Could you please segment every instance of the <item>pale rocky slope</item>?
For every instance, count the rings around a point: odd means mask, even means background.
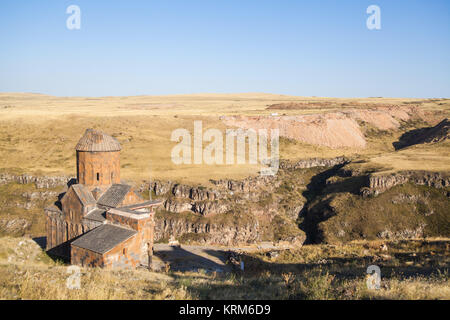
[[[221,118],[226,125],[239,128],[256,130],[263,129],[280,129],[280,136],[309,144],[334,148],[365,148],[367,144],[363,131],[359,123],[363,122],[368,124],[379,130],[394,130],[399,128],[402,121],[408,121],[414,118],[423,118],[423,113],[417,106],[393,106],[364,109],[351,109],[341,112],[333,112],[305,115],[296,115],[292,116],[288,115],[256,116],[225,116]]]

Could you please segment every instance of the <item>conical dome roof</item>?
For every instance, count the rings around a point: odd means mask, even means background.
[[[86,129],[85,133],[76,146],[76,150],[78,151],[97,152],[101,152],[120,151],[121,149],[120,143],[114,138],[100,131],[92,129]]]

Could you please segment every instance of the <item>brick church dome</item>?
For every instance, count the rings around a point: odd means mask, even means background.
[[[85,133],[76,146],[76,151],[95,152],[105,152],[120,151],[121,149],[120,143],[114,138],[100,131],[92,129],[86,129]]]

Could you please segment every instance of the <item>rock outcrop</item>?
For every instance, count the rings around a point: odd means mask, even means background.
[[[242,180],[210,180],[211,183],[218,187],[219,190],[224,190],[233,192],[244,193],[251,193],[259,190],[262,188],[267,188],[271,189],[275,188],[280,184],[274,176],[258,176],[254,177],[249,177]]]
[[[426,226],[427,225],[423,224],[414,229],[406,229],[399,231],[394,232],[388,229],[385,230],[377,234],[377,237],[381,239],[386,239],[388,240],[393,239],[400,240],[415,239],[424,237],[424,231]]]
[[[0,232],[3,233],[11,235],[22,235],[25,231],[25,230],[31,226],[31,221],[21,218],[16,218],[14,219],[0,219]]]
[[[411,183],[419,185],[424,185],[437,188],[441,188],[450,186],[450,178],[447,174],[438,172],[414,171],[406,171],[387,175],[369,175],[369,186],[362,189],[361,192],[363,196],[377,195],[395,186],[407,183]]]
[[[52,199],[58,196],[58,192],[52,191],[45,191],[39,192],[35,191],[37,192],[26,192],[22,194],[23,197],[30,201],[37,200]]]
[[[165,198],[163,205],[164,209],[170,212],[179,213],[188,211],[201,214],[203,216],[209,216],[220,213],[225,213],[230,209],[230,205],[227,201],[223,199],[224,193],[217,190],[211,190],[201,187],[194,187],[186,185],[174,183],[169,181],[156,181],[151,184],[150,188],[156,195],[156,196]],[[142,190],[148,189],[148,184],[143,184],[140,189]]]
[[[218,197],[218,192],[214,190],[209,190],[201,186],[197,187],[193,187],[188,185],[179,184],[169,181],[153,181],[150,187],[151,189],[157,196],[170,194],[171,195],[178,198],[186,198],[197,201],[210,200],[216,200]],[[140,190],[148,189],[148,184],[142,184]]]
[[[256,220],[253,224],[244,224],[237,226],[223,224],[209,223],[195,223],[186,221],[182,219],[157,218],[156,220],[155,231],[155,240],[168,239],[171,237],[177,238],[186,234],[195,234],[201,237],[200,242],[211,244],[226,245],[232,245],[241,243],[250,243],[260,241],[259,224]]]
[[[316,158],[300,160],[296,162],[294,162],[283,160],[280,161],[280,169],[285,169],[292,170],[309,168],[318,167],[332,167],[336,165],[343,164],[349,162],[348,158],[342,157],[330,158],[332,159],[324,158]]]
[[[24,175],[15,175],[6,173],[2,173],[0,176],[0,184],[4,184],[8,183],[13,182],[21,184],[25,184],[34,183],[38,189],[46,189],[58,187],[62,186],[66,186],[71,180],[76,178],[65,176],[37,176],[22,174]]]
[[[200,214],[203,216],[209,216],[224,213],[230,210],[233,204],[228,198],[235,195],[239,195],[239,199],[234,199],[234,203],[239,203],[240,199],[253,200],[257,200],[261,194],[261,189],[268,190],[272,190],[279,185],[275,177],[269,176],[257,176],[248,178],[241,180],[209,180],[216,188],[210,189],[199,186],[194,187],[169,181],[158,181],[152,182],[150,189],[154,192],[156,196],[165,198],[163,206],[166,211],[177,213],[189,211]],[[148,184],[142,184],[139,190],[143,191],[149,189]]]
[[[240,180],[225,179],[219,180],[210,180],[211,184],[207,187],[182,184],[169,181],[156,181],[144,183],[140,186],[141,193],[150,190],[159,199],[163,200],[163,210],[157,214],[156,239],[178,238],[186,236],[204,243],[228,245],[264,241],[274,241],[301,244],[305,240],[303,231],[297,227],[300,220],[305,218],[302,228],[310,224],[309,233],[319,231],[322,224],[336,214],[331,203],[337,194],[350,194],[362,200],[361,196],[378,195],[397,185],[409,183],[437,188],[450,187],[450,178],[447,173],[418,171],[406,171],[393,174],[372,174],[359,170],[357,166],[348,166],[350,160],[342,156],[330,159],[312,158],[295,162],[281,161],[279,174],[275,176],[255,176]],[[66,176],[52,177],[37,177],[30,175],[21,175],[1,174],[0,183],[12,182],[26,184],[33,183],[40,189],[20,193],[27,202],[15,206],[28,209],[44,200],[55,197],[56,193],[51,189],[58,186],[65,186],[72,178]],[[436,205],[425,199],[417,199],[412,196],[400,194],[389,199],[388,202],[397,206],[410,205],[412,210],[416,207],[421,216],[433,218],[439,213]],[[380,232],[379,238],[407,237],[411,235],[419,235],[421,231],[415,226],[402,230],[390,229],[387,224],[379,227],[376,232]],[[1,227],[8,230],[28,228],[24,221],[18,220],[11,224],[3,221]],[[323,229],[324,234],[328,232],[335,232],[337,238],[350,238],[349,231],[343,227],[346,233],[341,237],[339,228],[333,231]],[[307,199],[304,192],[305,187],[314,189],[315,198]],[[310,173],[304,170],[315,167],[323,167],[323,169],[310,171],[316,175],[310,180]],[[363,231],[359,236],[363,238],[367,232]]]

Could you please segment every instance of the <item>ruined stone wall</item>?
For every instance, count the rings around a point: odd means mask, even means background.
[[[120,152],[85,152],[77,151],[77,173],[78,183],[90,186],[114,184],[120,184]]]

